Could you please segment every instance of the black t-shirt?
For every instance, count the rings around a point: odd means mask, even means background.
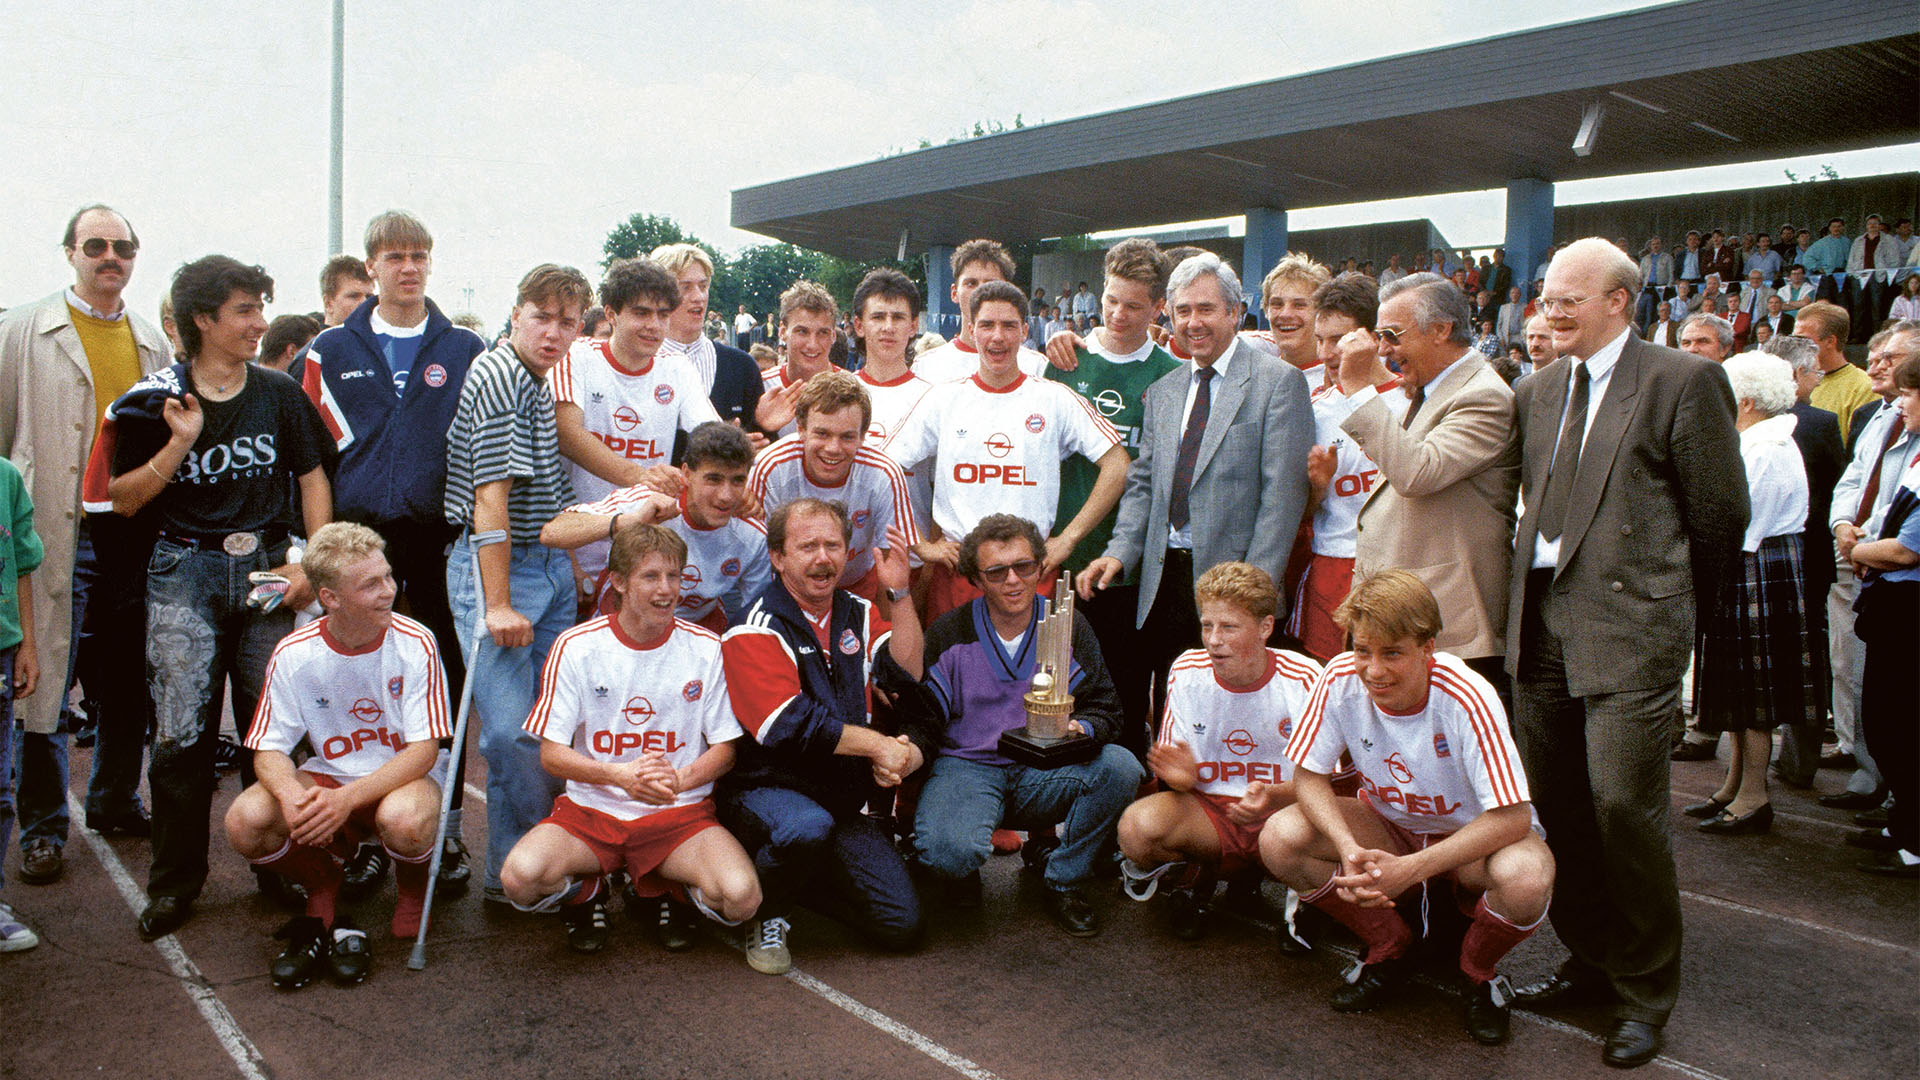
[[[225,401],[210,401],[194,389],[190,367],[185,378],[185,391],[195,394],[205,418],[202,432],[166,489],[153,502],[161,529],[203,534],[262,530],[279,525],[297,533],[301,528],[292,480],[319,466],[328,435],[308,398],[290,376],[249,364],[242,392]],[[117,441],[112,469],[115,476],[140,468],[167,443],[171,435],[164,419],[126,419]]]

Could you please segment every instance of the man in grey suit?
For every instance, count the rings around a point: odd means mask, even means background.
[[[1607,241],[1589,237],[1571,244],[1554,257],[1540,301],[1562,362],[1515,388],[1523,499],[1510,594],[1508,664],[1515,681],[1517,742],[1559,870],[1551,914],[1556,932],[1573,955],[1555,976],[1520,991],[1521,1003],[1540,1009],[1582,1000],[1611,1002],[1616,1020],[1602,1053],[1606,1064],[1631,1068],[1654,1058],[1678,991],[1682,919],[1670,835],[1668,745],[1694,632],[1695,594],[1707,598],[1737,563],[1749,511],[1730,386],[1718,363],[1642,342],[1630,332],[1639,267]]]
[[[1130,468],[1111,540],[1102,556],[1090,563],[1079,582],[1083,598],[1121,579],[1124,570],[1140,569],[1137,626],[1151,629],[1145,651],[1163,696],[1165,671],[1179,652],[1200,644],[1193,588],[1198,575],[1218,563],[1244,560],[1282,582],[1307,499],[1306,463],[1314,428],[1306,381],[1297,368],[1238,339],[1245,306],[1239,279],[1216,255],[1202,253],[1180,263],[1169,279],[1167,293],[1176,341],[1192,359],[1154,382],[1144,395],[1140,453]]]

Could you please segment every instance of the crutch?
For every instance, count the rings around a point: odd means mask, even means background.
[[[420,926],[407,964],[408,970],[424,970],[427,939],[452,805],[453,787],[460,775],[459,762],[465,751],[466,734],[471,708],[477,658],[482,640],[488,633],[484,619],[484,600],[475,605],[480,616],[471,631],[471,640],[466,659],[466,669],[452,737],[453,742],[446,784],[443,790],[436,836],[432,852]],[[477,600],[483,596],[479,557],[482,548],[509,540],[506,530],[491,530],[486,532],[470,532],[468,541],[472,563],[473,586]]]

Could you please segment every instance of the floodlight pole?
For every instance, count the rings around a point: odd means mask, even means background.
[[[338,254],[343,248],[343,219],[344,39],[345,0],[333,0],[330,174],[328,255]]]

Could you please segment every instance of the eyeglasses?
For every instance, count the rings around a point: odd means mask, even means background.
[[[116,256],[125,259],[131,259],[137,255],[139,248],[138,242],[130,239],[109,240],[95,236],[84,241],[78,246],[82,253],[91,258],[98,258],[105,254],[110,245]]]
[[[979,571],[981,578],[986,581],[997,583],[1005,581],[1011,572],[1024,580],[1029,580],[1037,576],[1041,566],[1037,560],[1027,559],[1018,562],[983,568]]]
[[[1566,314],[1592,300],[1598,296],[1589,296],[1578,298],[1550,298],[1542,297],[1538,302],[1541,310],[1550,315]]]
[[[1401,344],[1403,332],[1400,328],[1381,326],[1375,329],[1375,335],[1386,344],[1397,347]]]

